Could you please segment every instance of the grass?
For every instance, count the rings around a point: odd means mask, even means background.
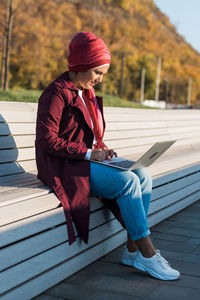
[[[7,101],[26,102],[38,102],[38,99],[42,92],[42,91],[37,90],[33,90],[15,89],[7,91],[2,91],[4,90],[0,89],[0,101]],[[149,108],[142,105],[138,103],[125,100],[119,98],[114,96],[108,95],[103,95],[97,92],[98,97],[99,96],[103,96],[104,102],[104,106],[120,107],[139,108]]]
[[[4,90],[0,89],[0,101],[8,101],[25,102],[37,102],[39,97],[41,93],[41,91],[35,90],[13,89],[15,90],[2,91]]]
[[[107,95],[105,94],[103,95],[99,93],[95,93],[99,96],[102,96],[103,98],[104,107],[105,106],[115,107],[119,107],[136,108],[150,108],[138,103],[122,99],[111,95]]]

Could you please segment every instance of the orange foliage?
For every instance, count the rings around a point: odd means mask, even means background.
[[[139,93],[142,66],[146,69],[146,79],[145,94],[146,98],[154,98],[155,88],[155,81],[158,57],[162,57],[161,88],[161,97],[164,97],[164,80],[169,79],[169,101],[186,102],[187,94],[187,83],[189,78],[193,78],[193,86],[192,101],[198,103],[200,99],[200,75],[199,71],[200,61],[200,56],[178,33],[167,17],[157,8],[152,0],[98,0],[80,1],[80,5],[74,5],[73,1],[57,0],[22,0],[15,0],[15,10],[11,46],[10,71],[10,85],[31,88],[42,88],[67,68],[66,49],[71,38],[79,31],[92,31],[104,39],[112,53],[112,64],[110,71],[105,80],[103,88],[107,92],[119,94],[120,72],[122,52],[132,52],[132,55],[128,55],[125,60],[125,89],[124,94],[126,98],[137,100]],[[0,5],[0,54],[2,49],[1,40],[2,42],[6,0],[1,0]]]

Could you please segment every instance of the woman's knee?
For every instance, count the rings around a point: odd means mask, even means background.
[[[121,183],[123,183],[120,188],[119,191],[117,199],[117,203],[120,205],[129,205],[130,200],[138,199],[141,199],[142,195],[141,192],[141,188],[140,181],[137,175],[130,171],[126,171],[121,174]]]
[[[134,173],[138,176],[140,180],[141,186],[147,188],[149,190],[153,189],[152,188],[152,178],[150,174],[146,169],[142,168],[143,169],[136,170]]]
[[[140,180],[136,174],[130,171],[125,171],[127,172],[123,172],[122,178],[124,189],[124,191],[129,190],[131,192],[136,190],[140,190],[141,188],[140,184]]]
[[[144,182],[148,185],[151,190],[152,188],[152,177],[150,173],[146,170],[144,169],[145,174],[144,177]]]
[[[124,172],[126,180],[132,182],[136,185],[140,184],[140,179],[137,174],[132,172],[133,171],[128,171]]]

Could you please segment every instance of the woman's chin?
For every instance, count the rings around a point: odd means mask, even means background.
[[[89,84],[85,84],[84,86],[81,86],[85,89],[91,89],[96,85],[92,83],[87,83]]]

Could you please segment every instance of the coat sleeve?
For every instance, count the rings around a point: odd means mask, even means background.
[[[57,88],[44,91],[39,100],[37,118],[36,133],[36,137],[35,146],[43,149],[48,153],[62,158],[71,159],[84,159],[87,152],[88,148],[83,145],[82,144],[63,139],[64,138],[59,137],[59,127],[62,115],[65,102],[61,93],[58,88]]]

